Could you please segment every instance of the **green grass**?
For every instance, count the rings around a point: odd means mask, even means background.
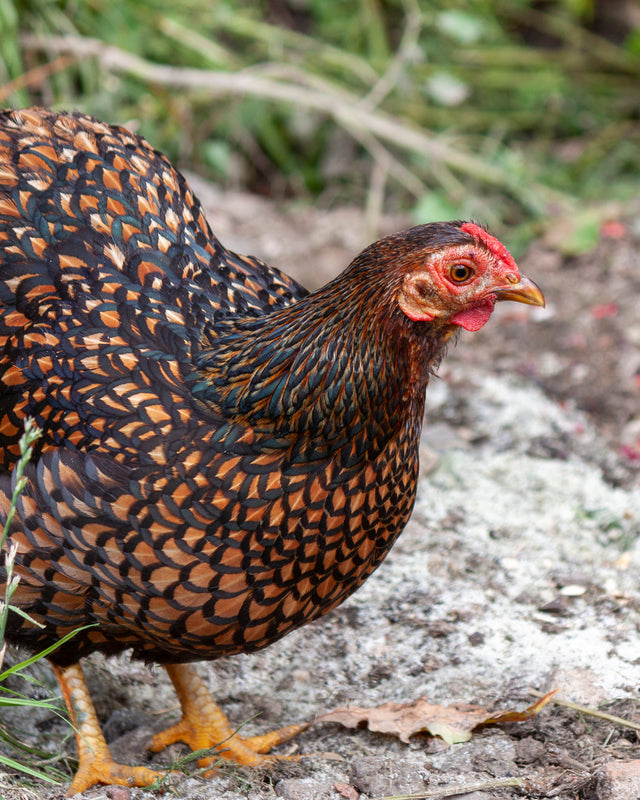
[[[13,471],[13,489],[10,510],[0,537],[0,551],[4,552],[4,565],[6,580],[0,590],[2,597],[0,601],[0,708],[22,707],[26,710],[47,709],[63,717],[59,698],[39,700],[25,695],[7,686],[7,680],[12,677],[20,677],[31,683],[36,682],[28,668],[45,658],[74,635],[74,631],[46,649],[7,668],[2,669],[7,646],[5,634],[9,614],[18,614],[36,625],[40,624],[10,602],[19,584],[19,576],[13,574],[17,547],[9,538],[9,530],[22,492],[26,483],[25,469],[30,459],[34,445],[41,433],[31,418],[25,423],[25,431],[20,441],[20,457]],[[67,775],[56,769],[54,763],[60,759],[57,754],[53,756],[27,743],[23,742],[4,725],[0,725],[0,738],[16,753],[17,759],[0,752],[0,766],[39,780],[54,784],[66,779]]]
[[[13,574],[17,545],[8,540],[9,529],[14,518],[19,498],[28,480],[24,474],[26,466],[30,460],[34,444],[41,434],[32,419],[27,419],[25,425],[25,431],[20,440],[20,457],[12,473],[13,483],[13,489],[10,507],[0,538],[0,552],[5,552],[4,565],[6,580],[3,589],[3,596],[0,602],[0,669],[2,666],[6,649],[5,634],[8,617],[10,613],[16,613],[33,622],[21,609],[11,605],[11,599],[17,588],[19,581],[19,577]]]
[[[309,0],[305,3],[262,0],[188,0],[180,5],[163,0],[126,0],[113,4],[83,0],[0,0],[0,91],[12,79],[29,78],[6,88],[4,103],[76,107],[113,122],[129,122],[180,166],[192,168],[226,186],[320,203],[352,202],[413,211],[416,221],[433,216],[476,216],[526,239],[550,220],[592,207],[599,221],[635,197],[640,174],[637,88],[640,75],[640,29],[629,28],[607,38],[599,33],[593,0],[557,0],[541,5],[530,0],[475,0],[453,3],[448,0]],[[76,59],[88,37],[140,58],[137,66],[101,53]],[[193,80],[183,68],[229,76],[228,89]],[[593,237],[579,232],[572,248],[587,247]],[[394,123],[387,136],[376,123]],[[71,44],[52,39],[60,36],[75,38]],[[237,75],[243,75],[248,85],[239,89]],[[382,198],[375,195],[383,174]]]

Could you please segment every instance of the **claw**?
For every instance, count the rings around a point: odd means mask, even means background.
[[[233,760],[245,766],[256,766],[289,757],[266,755],[273,747],[289,740],[308,727],[308,723],[294,725],[262,735],[245,739],[237,734],[220,708],[215,702],[199,675],[189,665],[167,665],[166,669],[173,683],[182,707],[183,715],[182,720],[154,736],[149,748],[153,752],[158,752],[170,744],[181,741],[187,744],[193,751],[215,748],[221,758]],[[214,756],[207,756],[197,762],[199,767],[208,767],[214,763]]]
[[[293,760],[299,757],[266,755],[275,746],[289,740],[307,728],[308,724],[293,725],[262,735],[243,739],[233,728],[197,673],[188,665],[171,665],[166,668],[179,697],[183,713],[182,720],[154,736],[149,749],[155,753],[178,741],[185,742],[193,751],[215,749],[219,756],[246,766],[257,766],[280,760]],[[141,787],[148,786],[172,773],[153,770],[143,766],[129,766],[116,763],[112,757],[103,735],[79,663],[65,668],[52,665],[60,685],[76,734],[79,766],[67,794],[70,797],[99,783]],[[215,754],[199,759],[198,767],[211,767],[216,761]]]
[[[80,665],[74,664],[64,669],[52,664],[53,669],[61,688],[75,731],[79,762],[79,766],[67,794],[68,798],[99,783],[141,787],[149,786],[169,773],[160,772],[141,766],[129,766],[116,763],[112,757],[101,730]]]

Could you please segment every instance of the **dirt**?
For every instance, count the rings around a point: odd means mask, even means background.
[[[640,224],[608,224],[594,253],[569,258],[540,243],[519,260],[522,271],[541,285],[549,301],[546,310],[503,304],[482,332],[462,335],[429,388],[418,501],[410,524],[379,571],[345,605],[260,653],[200,665],[200,671],[231,720],[249,734],[309,719],[338,706],[408,702],[422,696],[444,705],[462,701],[499,709],[527,707],[539,693],[558,688],[558,697],[640,723],[639,587],[640,469]],[[639,756],[637,731],[560,705],[550,705],[530,721],[479,729],[468,742],[451,746],[418,734],[407,744],[389,736],[327,724],[314,725],[281,752],[305,756],[256,771],[225,765],[209,780],[196,774],[176,779],[166,791],[188,800],[230,800],[376,798],[429,791],[455,784],[476,800],[514,796],[601,799],[598,777],[606,764]],[[227,247],[261,256],[313,288],[335,274],[367,243],[363,215],[356,209],[279,208],[257,197],[223,194],[193,178],[215,232]],[[145,747],[151,733],[177,717],[177,703],[164,670],[94,655],[85,662],[92,693],[114,755],[132,763],[148,763]],[[48,711],[14,711],[4,717],[14,732],[47,752],[73,760],[75,748],[66,723]],[[0,790],[7,800],[61,798],[65,787],[47,788],[5,775]],[[147,791],[96,787],[85,796],[115,800],[152,798]],[[44,665],[36,673],[45,686],[28,689],[42,696],[56,692],[54,678]],[[167,765],[187,752],[177,744],[149,762]],[[380,235],[409,225],[410,220],[392,216],[381,221]]]

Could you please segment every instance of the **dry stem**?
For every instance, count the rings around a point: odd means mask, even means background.
[[[322,89],[298,85],[282,80],[267,78],[250,69],[236,72],[182,68],[155,64],[114,46],[106,45],[95,39],[76,37],[53,37],[26,35],[21,38],[24,48],[58,54],[69,53],[79,58],[96,58],[104,69],[132,75],[147,83],[182,89],[205,91],[212,96],[230,95],[253,96],[311,109],[332,118],[348,131],[358,130],[389,143],[396,147],[445,164],[449,167],[484,182],[507,190],[529,208],[540,212],[548,202],[564,203],[565,197],[539,184],[530,182],[526,186],[516,180],[508,170],[449,144],[407,121],[401,122],[381,111],[362,107],[356,95],[327,82]]]
[[[550,702],[593,717],[605,720],[617,725],[635,730],[640,732],[640,724],[636,723],[614,715],[609,714],[605,712],[565,700],[557,697],[553,697]],[[542,693],[530,688],[528,692],[534,696],[543,697]]]

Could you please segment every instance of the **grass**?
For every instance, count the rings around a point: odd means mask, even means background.
[[[3,597],[0,601],[0,670],[2,667],[6,650],[5,634],[9,613],[17,613],[33,623],[32,619],[20,609],[11,605],[11,599],[17,588],[19,581],[19,577],[13,574],[17,546],[16,542],[10,542],[5,551],[11,524],[15,515],[18,501],[27,481],[24,471],[31,457],[33,446],[41,434],[33,419],[27,419],[25,425],[25,431],[20,440],[20,457],[12,473],[13,489],[10,507],[0,539],[0,552],[5,552],[4,565],[6,577],[3,593]]]
[[[165,0],[125,0],[117,4],[86,3],[81,0],[0,0],[0,24],[16,35],[0,37],[0,95],[7,104],[41,103],[61,107],[76,107],[114,122],[129,122],[181,167],[194,169],[226,186],[324,204],[355,201],[376,215],[387,209],[411,209],[416,221],[453,216],[479,217],[498,228],[510,227],[510,241],[530,237],[561,216],[573,219],[572,251],[589,246],[599,223],[636,195],[640,164],[635,156],[640,139],[636,97],[640,66],[640,30],[630,29],[607,39],[594,24],[595,5],[588,0],[555,0],[543,6],[530,0],[472,0],[453,4],[447,0],[362,0],[346,5],[336,0],[290,3],[265,0],[190,0],[177,6]]]
[[[0,601],[0,708],[22,707],[26,710],[46,709],[62,716],[59,699],[38,699],[26,696],[6,685],[7,680],[14,676],[22,677],[33,684],[34,680],[28,671],[29,667],[45,658],[74,635],[75,631],[39,653],[3,669],[7,645],[5,631],[10,614],[18,614],[36,625],[40,625],[21,609],[11,604],[11,600],[18,586],[19,576],[14,574],[14,569],[17,545],[9,539],[10,526],[15,515],[20,496],[26,484],[25,469],[30,459],[34,445],[41,434],[32,419],[27,419],[24,433],[20,441],[20,457],[13,471],[13,489],[10,508],[0,539],[0,552],[4,552],[4,568],[6,576]],[[54,764],[59,758],[23,742],[5,726],[0,725],[0,738],[20,756],[18,760],[0,752],[0,766],[52,784],[65,780],[67,776],[55,768]],[[45,769],[28,764],[27,760],[33,761]]]

